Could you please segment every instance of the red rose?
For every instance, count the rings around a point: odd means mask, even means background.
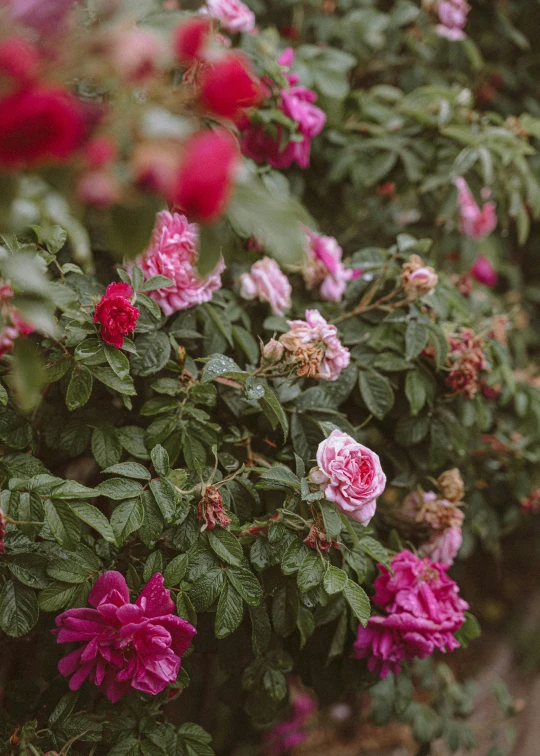
[[[197,60],[202,60],[206,55],[209,41],[209,37],[212,30],[212,22],[207,18],[194,18],[176,28],[174,32],[174,49],[177,57],[181,63],[186,64],[192,63]]]
[[[37,49],[29,42],[21,37],[11,37],[0,43],[0,72],[11,78],[16,82],[21,84],[25,84],[33,79],[37,72],[40,62],[41,57]]]
[[[81,142],[85,129],[81,108],[74,97],[61,87],[39,87],[35,86],[0,99],[0,164],[9,168],[20,168],[31,167],[44,162],[66,159],[75,151]]]
[[[238,145],[231,135],[223,129],[217,129],[198,132],[186,143],[175,190],[171,199],[186,215],[191,220],[196,221],[213,222],[222,214],[232,194],[235,170],[240,160]]]
[[[134,330],[139,316],[139,309],[133,306],[129,300],[133,295],[133,289],[127,283],[112,283],[107,288],[105,294],[97,304],[94,315],[94,321],[101,323],[101,336],[105,342],[117,348],[122,348],[124,341],[124,336],[131,334]]]
[[[242,113],[242,111],[254,105],[260,100],[261,92],[260,83],[252,70],[250,62],[247,57],[239,53],[228,53],[211,65],[207,65],[202,73],[200,93],[201,101],[205,108],[213,114],[235,121]]]

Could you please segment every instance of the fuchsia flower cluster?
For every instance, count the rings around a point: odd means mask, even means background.
[[[35,330],[31,325],[24,321],[19,312],[13,305],[11,301],[15,293],[9,284],[2,284],[0,287],[0,313],[4,326],[0,332],[0,358],[13,349],[15,342],[18,338],[24,338]]]
[[[132,689],[155,695],[161,692],[167,685],[176,681],[179,672],[182,656],[187,650],[196,631],[188,622],[173,614],[175,607],[160,573],[156,573],[145,586],[135,603],[130,602],[129,590],[124,578],[119,572],[109,571],[99,577],[91,591],[88,600],[93,608],[75,608],[65,611],[56,618],[57,629],[52,631],[59,643],[81,643],[79,647],[62,658],[58,665],[61,675],[70,677],[69,688],[77,691],[87,679],[101,689],[113,704]]]
[[[313,104],[317,99],[316,93],[309,89],[299,85],[299,77],[289,72],[294,60],[294,51],[288,47],[277,61],[284,70],[284,74],[289,87],[281,89],[278,107],[289,119],[295,123],[300,141],[289,139],[283,148],[284,127],[278,123],[273,127],[274,131],[270,133],[264,125],[252,123],[246,120],[243,125],[242,146],[244,154],[258,162],[266,162],[274,168],[289,168],[295,161],[300,168],[307,168],[310,163],[311,140],[322,131],[326,118],[325,113]]]
[[[468,608],[468,604],[460,598],[458,585],[446,575],[447,566],[416,556],[408,550],[403,550],[391,560],[392,573],[382,564],[377,565],[382,574],[375,580],[373,601],[381,610],[381,615],[372,615],[366,628],[359,626],[354,651],[356,659],[367,659],[368,669],[382,678],[399,673],[402,661],[428,657],[436,650],[443,652],[454,650],[460,646],[454,635],[465,621],[464,613]]]
[[[375,513],[377,497],[381,495],[386,485],[386,477],[382,469],[378,455],[370,449],[357,442],[350,435],[335,429],[327,439],[319,444],[317,452],[317,467],[312,468],[309,475],[310,481],[320,486],[328,500],[334,503],[338,510],[352,519],[367,525]]]
[[[479,207],[466,182],[462,177],[458,177],[454,182],[458,191],[458,203],[460,215],[461,231],[462,234],[472,239],[478,239],[487,236],[495,229],[497,224],[496,207],[495,203],[486,201],[482,208]],[[490,195],[490,190],[485,187],[482,191],[482,199],[487,200]]]
[[[145,279],[158,275],[166,276],[172,281],[172,285],[148,293],[153,298],[167,316],[211,300],[214,292],[221,288],[221,272],[225,269],[222,258],[212,273],[202,277],[197,273],[198,249],[198,228],[196,224],[191,224],[184,215],[163,211],[158,214],[155,228],[149,246],[138,263],[145,275]]]
[[[306,722],[316,710],[316,703],[308,694],[301,691],[295,694],[291,704],[290,716],[272,728],[266,735],[264,739],[264,756],[284,756],[289,753],[291,749],[296,747],[306,740]]]
[[[302,272],[307,288],[312,289],[320,285],[319,293],[322,298],[329,301],[339,302],[343,297],[348,281],[357,278],[361,275],[361,270],[346,269],[342,262],[343,251],[335,238],[321,235],[304,226],[304,230],[306,234],[306,244],[305,261]]]

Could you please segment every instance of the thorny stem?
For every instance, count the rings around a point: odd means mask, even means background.
[[[332,324],[337,324],[361,314],[378,309],[386,309],[390,310],[399,308],[410,304],[411,300],[407,298],[394,303],[385,308],[384,304],[401,292],[401,287],[394,290],[388,294],[381,297],[373,303],[366,305],[362,302],[350,312],[344,313],[331,321]]]

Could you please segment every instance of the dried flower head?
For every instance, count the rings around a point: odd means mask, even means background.
[[[464,483],[460,472],[458,468],[453,468],[442,473],[438,478],[437,483],[444,498],[452,502],[457,502],[461,501],[464,495]]]
[[[203,496],[198,504],[198,515],[197,519],[204,522],[201,531],[206,529],[213,530],[218,525],[224,529],[231,523],[231,519],[224,509],[222,496],[217,488],[213,486],[206,486]]]

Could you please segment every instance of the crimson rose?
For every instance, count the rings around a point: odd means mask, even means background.
[[[128,335],[134,331],[139,315],[139,309],[133,306],[129,300],[133,295],[133,290],[129,284],[123,283],[112,283],[107,288],[105,294],[97,304],[94,315],[94,321],[101,323],[101,335],[104,341],[117,348],[122,348],[124,341],[124,336]]]

